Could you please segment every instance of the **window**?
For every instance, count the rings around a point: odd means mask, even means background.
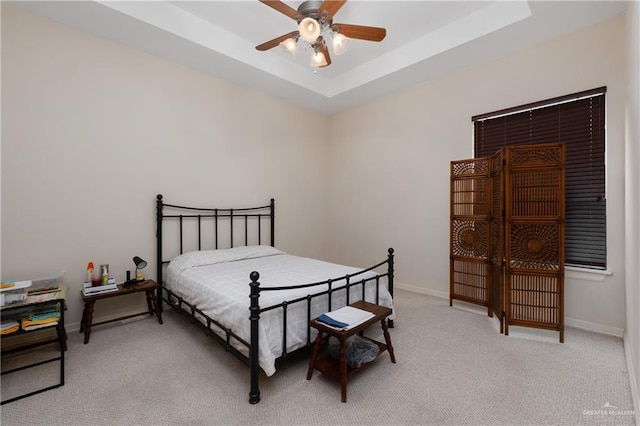
[[[606,269],[606,207],[605,184],[605,97],[606,87],[592,90],[472,117],[474,125],[474,154],[476,158],[490,156],[506,145],[517,145],[556,142],[564,142],[566,146],[566,190],[565,265],[598,269]]]

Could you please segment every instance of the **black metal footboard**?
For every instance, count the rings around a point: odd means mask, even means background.
[[[386,260],[356,273],[347,275],[338,279],[330,279],[320,282],[292,286],[274,287],[260,287],[258,271],[253,271],[250,275],[250,312],[251,330],[250,353],[249,362],[251,370],[251,387],[248,401],[253,404],[260,402],[259,379],[259,324],[260,314],[275,309],[282,309],[283,315],[282,358],[287,358],[287,310],[292,305],[300,303],[306,304],[307,324],[311,319],[311,304],[314,299],[326,296],[328,304],[328,311],[332,311],[332,293],[339,291],[345,291],[346,305],[350,304],[351,288],[357,286],[361,286],[361,295],[360,300],[366,300],[365,291],[368,284],[375,285],[375,300],[370,302],[378,304],[380,291],[381,279],[386,278],[389,292],[393,297],[394,255],[394,249],[389,247]],[[308,287],[311,291],[306,296],[284,301],[279,304],[261,308],[259,304],[260,291],[286,291]],[[360,276],[384,265],[388,266],[387,271],[372,277],[359,279]],[[307,339],[306,346],[311,346],[311,327],[307,325]],[[327,285],[327,289],[311,293],[312,289]],[[335,282],[341,283],[334,287]]]
[[[158,195],[156,200],[157,242],[157,280],[160,285],[158,292],[158,302],[161,310],[163,301],[187,317],[210,337],[251,368],[251,386],[248,401],[253,404],[260,402],[259,379],[259,320],[262,313],[273,310],[282,310],[283,322],[282,354],[279,359],[287,359],[287,310],[293,305],[306,304],[307,324],[311,320],[311,302],[319,297],[327,297],[328,311],[332,310],[332,294],[344,290],[346,297],[346,304],[349,305],[352,291],[357,291],[357,286],[362,286],[360,299],[365,300],[365,290],[375,285],[374,300],[367,300],[377,304],[379,300],[380,290],[386,280],[388,292],[393,296],[394,269],[394,250],[389,248],[386,260],[358,272],[324,281],[285,287],[261,287],[259,282],[260,274],[256,271],[250,273],[249,281],[250,306],[249,310],[250,328],[250,341],[248,342],[218,321],[207,316],[202,310],[186,301],[180,296],[166,287],[163,280],[163,266],[170,262],[163,259],[163,221],[169,219],[177,224],[175,243],[179,246],[169,256],[181,254],[186,251],[203,250],[207,248],[206,240],[210,248],[219,248],[219,238],[226,239],[221,248],[233,247],[239,245],[259,244],[265,238],[274,247],[274,199],[267,206],[237,209],[215,209],[188,207],[165,204],[162,195]],[[260,293],[264,291],[281,291],[292,290],[309,288],[307,296],[285,300],[279,304],[263,307],[259,303]],[[307,339],[304,347],[311,346],[311,327],[307,325]],[[203,240],[203,230],[208,227],[209,231],[213,230],[213,237]],[[187,224],[194,224],[197,230],[190,234],[186,229]],[[375,276],[368,277],[363,274],[370,271],[375,272]],[[186,238],[197,240],[187,244]],[[268,226],[261,226],[263,221],[268,222]],[[164,212],[165,207],[170,209],[171,213]],[[389,320],[389,326],[393,328],[393,322]],[[373,271],[378,268],[384,272]]]

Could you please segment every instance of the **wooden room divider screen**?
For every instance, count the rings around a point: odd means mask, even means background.
[[[489,256],[491,252],[490,226],[491,190],[489,173],[490,169],[490,160],[486,158],[451,161],[451,183],[450,270],[450,306],[453,299],[488,306],[488,315],[492,315],[489,302],[491,283]]]
[[[565,148],[563,144],[538,144],[505,147],[492,157],[451,162],[451,199],[450,306],[455,299],[487,306],[489,315],[496,314],[500,321],[500,331],[508,335],[509,325],[558,330],[560,342],[564,341],[564,204]]]

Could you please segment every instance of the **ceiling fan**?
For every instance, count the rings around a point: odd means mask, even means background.
[[[333,23],[333,18],[347,0],[310,0],[302,2],[297,10],[278,0],[258,0],[262,3],[295,20],[298,24],[298,30],[293,31],[256,46],[258,51],[265,51],[279,45],[288,53],[295,57],[298,41],[301,37],[313,51],[311,65],[319,68],[326,67],[332,63],[327,45],[327,36],[331,35],[334,52],[337,56],[345,52],[348,46],[350,38],[379,42],[386,37],[386,28],[364,26],[338,23]]]

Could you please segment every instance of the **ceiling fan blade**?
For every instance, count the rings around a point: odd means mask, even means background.
[[[346,2],[346,0],[325,0],[319,8],[319,12],[321,13],[323,11],[327,11],[331,19]]]
[[[282,2],[278,0],[258,0],[262,3],[276,10],[293,19],[297,20],[301,16],[299,12]]]
[[[327,47],[326,43],[323,42],[320,48],[321,51],[324,55],[327,62],[327,64],[319,68],[323,68],[328,66],[331,64],[331,60],[328,48]]]
[[[345,36],[352,38],[378,42],[383,40],[386,35],[386,28],[364,26],[347,24],[334,24],[331,28]]]
[[[265,51],[277,46],[282,42],[289,38],[293,38],[299,34],[298,30],[288,33],[256,46],[256,49],[260,51]]]

